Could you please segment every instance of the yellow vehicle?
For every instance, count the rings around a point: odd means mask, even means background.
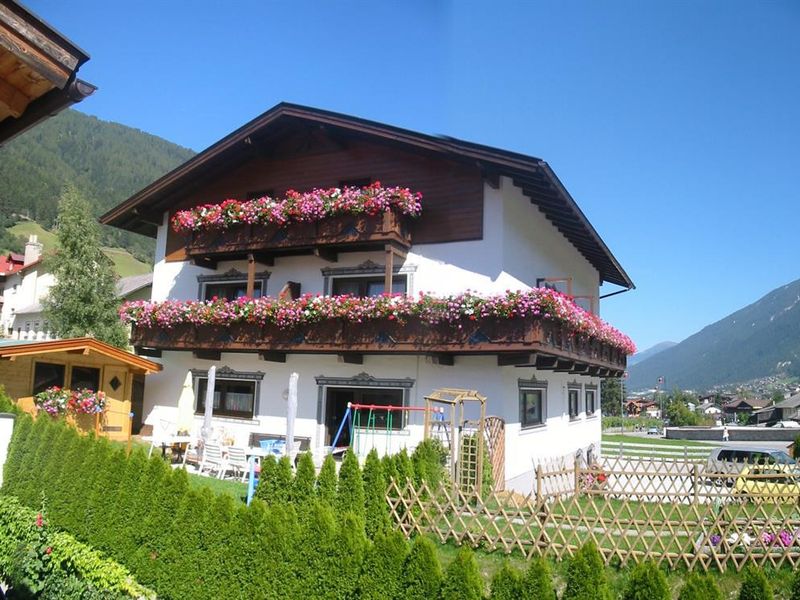
[[[765,465],[756,465],[745,467],[736,479],[734,493],[741,496],[746,496],[756,500],[779,503],[796,502],[800,497],[800,471],[797,465],[791,464],[769,464]]]

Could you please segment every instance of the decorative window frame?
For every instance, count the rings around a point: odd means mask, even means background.
[[[198,286],[197,299],[203,301],[205,294],[205,290],[208,284],[223,283],[247,282],[247,273],[242,272],[232,268],[223,273],[206,274],[197,276]],[[256,290],[260,284],[261,294],[262,297],[266,295],[267,287],[267,282],[271,275],[271,271],[262,271],[255,273],[255,280]]]
[[[581,400],[583,393],[583,386],[577,381],[567,382],[567,412],[570,422],[579,421],[581,418],[581,413],[585,413],[585,406],[581,406]],[[577,412],[574,416],[570,412],[570,392],[577,392]]]
[[[595,417],[597,414],[599,406],[598,402],[599,394],[599,387],[595,384],[584,384],[583,388],[584,396],[584,411],[587,418]],[[594,399],[593,406],[594,410],[590,413],[588,410],[588,402],[587,393],[589,392],[593,393]]]
[[[518,378],[518,406],[521,431],[525,431],[539,428],[543,428],[547,426],[547,417],[548,413],[547,408],[548,381],[544,380],[539,380],[534,376],[530,379]],[[522,393],[527,390],[531,390],[540,391],[542,396],[541,404],[541,423],[525,425],[522,410]]]
[[[392,389],[403,389],[402,402],[403,407],[410,405],[410,391],[414,386],[416,382],[413,378],[377,378],[363,372],[351,377],[332,377],[320,375],[315,378],[318,388],[317,415],[317,424],[324,426],[325,397],[327,388],[332,387],[357,388]],[[403,430],[407,424],[405,417]]]
[[[220,418],[250,421],[257,419],[260,413],[261,395],[261,384],[264,378],[265,373],[261,371],[238,371],[226,366],[216,369],[215,380],[234,380],[253,381],[255,382],[253,415],[249,418],[239,417],[235,417],[228,415],[219,415]],[[196,413],[199,398],[199,380],[208,378],[208,369],[190,369],[193,379],[193,384],[195,392],[195,402],[193,408]]]
[[[332,280],[335,278],[359,277],[385,274],[385,265],[378,264],[370,260],[369,259],[357,266],[351,267],[327,267],[320,269],[323,276],[323,294],[327,296],[331,294],[332,286]],[[406,275],[406,295],[414,295],[413,276],[417,269],[417,265],[398,265],[393,268],[393,275]]]

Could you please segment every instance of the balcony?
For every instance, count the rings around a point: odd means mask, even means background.
[[[433,325],[416,317],[409,317],[404,323],[384,318],[370,320],[360,323],[337,319],[285,328],[270,324],[233,323],[229,325],[193,324],[184,323],[165,328],[134,325],[132,332],[132,343],[141,353],[157,354],[164,350],[194,351],[200,356],[216,358],[220,352],[257,352],[266,360],[285,361],[285,355],[294,353],[342,355],[346,362],[360,362],[364,354],[423,354],[431,356],[440,364],[451,365],[456,355],[496,355],[498,365],[525,365],[557,371],[605,377],[619,377],[626,367],[626,352],[621,348],[588,336],[576,334],[563,325],[549,320],[525,318],[487,318],[474,321],[465,319],[455,323],[443,322]]]

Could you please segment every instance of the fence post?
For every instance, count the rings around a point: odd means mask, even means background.
[[[623,455],[623,442],[621,441],[619,442],[619,446],[618,457],[620,457],[620,459]]]
[[[686,445],[685,444],[683,448],[684,452],[684,460],[687,461],[688,461],[688,446]]]
[[[698,464],[694,462],[692,469],[692,477],[693,497],[693,501],[695,505],[698,503],[699,496],[698,481]]]
[[[578,456],[576,455],[574,459],[574,490],[576,495],[578,495],[580,491],[580,465]]]
[[[542,470],[541,463],[538,463],[536,469],[536,496],[537,506],[541,504],[542,498]]]

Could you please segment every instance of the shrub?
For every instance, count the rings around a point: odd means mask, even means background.
[[[4,492],[12,494],[15,493],[17,482],[22,473],[21,468],[28,447],[27,443],[27,439],[31,433],[33,423],[31,418],[26,415],[21,415],[16,418],[11,440],[9,444],[6,460],[4,467],[2,488]]]
[[[389,507],[386,499],[387,485],[380,460],[374,447],[367,456],[363,472],[365,503],[365,522],[367,538],[372,539],[377,533],[386,531],[390,526],[390,520]]]
[[[259,480],[254,496],[268,504],[270,503],[273,496],[272,491],[272,487],[275,481],[275,472],[277,468],[277,461],[274,455],[270,454],[261,460]]]
[[[416,484],[418,485],[425,481],[431,490],[436,490],[445,475],[445,465],[447,457],[447,452],[439,441],[435,439],[425,439],[415,449],[411,457],[411,463],[413,467],[413,476]]]
[[[300,532],[300,538],[296,542],[294,549],[294,566],[295,580],[291,590],[287,597],[297,598],[316,597],[325,597],[328,587],[336,576],[336,567],[333,563],[334,549],[336,542],[336,524],[332,510],[326,503],[316,502],[309,509],[308,518],[304,520]]]
[[[339,600],[348,600],[354,596],[362,566],[367,542],[364,533],[363,518],[347,512],[338,522],[330,570],[331,574],[329,579],[327,597]]]
[[[99,467],[100,471],[95,479],[90,499],[86,509],[86,523],[84,531],[85,539],[98,549],[111,553],[115,544],[116,532],[113,528],[113,515],[114,499],[122,482],[127,461],[124,450],[112,450],[107,464]]]
[[[524,596],[523,580],[519,572],[507,563],[504,563],[500,570],[496,572],[491,581],[491,594],[490,596],[492,600],[518,600]]]
[[[10,413],[15,415],[20,416],[22,413],[16,405],[13,400],[6,392],[4,386],[0,385],[0,412],[5,413]]]
[[[387,482],[387,486],[393,479],[399,484],[397,470],[394,457],[389,454],[387,454],[382,457],[381,462],[385,478]]]
[[[337,478],[335,462],[333,455],[329,454],[325,456],[317,481],[317,494],[319,499],[325,502],[332,508],[336,501],[336,494]]]
[[[397,476],[398,485],[404,486],[409,479],[414,480],[414,468],[405,448],[402,448],[400,452],[395,455],[394,460],[395,469]]]
[[[792,445],[792,454],[794,458],[800,458],[800,434],[795,437],[795,438]]]
[[[542,557],[536,557],[529,562],[528,567],[524,575],[522,593],[519,600],[556,600],[556,595],[553,584],[552,576],[548,562]]]
[[[800,570],[796,570],[791,584],[790,591],[790,600],[800,600]]]
[[[387,531],[376,536],[374,542],[366,552],[362,567],[358,585],[358,597],[364,600],[393,600],[403,597],[403,569],[408,553],[408,545],[402,533],[395,531]]]
[[[611,600],[611,594],[606,577],[605,569],[602,558],[595,544],[590,541],[585,544],[578,550],[569,563],[566,588],[561,600]]]
[[[440,600],[481,600],[483,596],[483,584],[474,554],[469,546],[462,546],[454,560],[450,563],[445,571],[439,594]]]
[[[264,590],[258,592],[258,596],[269,598],[293,598],[299,589],[298,584],[298,569],[302,569],[302,563],[298,564],[300,560],[300,552],[305,550],[300,543],[300,525],[292,507],[276,505],[265,510],[261,525],[263,533],[260,537],[267,546],[264,556],[268,558],[262,561],[260,568],[265,586]],[[318,502],[312,502],[309,507],[310,516],[314,514]],[[255,501],[251,507],[259,510],[260,501]],[[303,521],[303,528],[307,527],[309,519]]]
[[[335,508],[338,514],[343,515],[349,512],[355,515],[363,524],[365,512],[365,500],[363,480],[357,457],[353,450],[348,450],[345,454],[339,473]]]
[[[622,598],[625,600],[670,600],[670,593],[665,575],[653,561],[645,561],[635,566],[632,570],[626,583]]]
[[[438,597],[442,576],[441,567],[436,554],[436,550],[432,542],[427,537],[417,537],[404,566],[403,584],[406,600],[427,600]]]
[[[753,566],[749,566],[744,569],[742,577],[742,582],[737,600],[773,600],[773,592],[762,569]]]
[[[688,575],[678,597],[678,600],[723,600],[722,593],[713,577],[708,574],[701,574],[696,572],[688,573]]]
[[[305,504],[314,500],[316,477],[314,464],[310,453],[307,452],[300,455],[292,487],[292,502],[299,504]]]
[[[291,462],[288,456],[284,456],[277,460],[272,456],[268,456],[262,461],[261,472],[259,478],[259,483],[254,495],[269,504],[278,504],[288,502],[292,493],[293,481]]]

